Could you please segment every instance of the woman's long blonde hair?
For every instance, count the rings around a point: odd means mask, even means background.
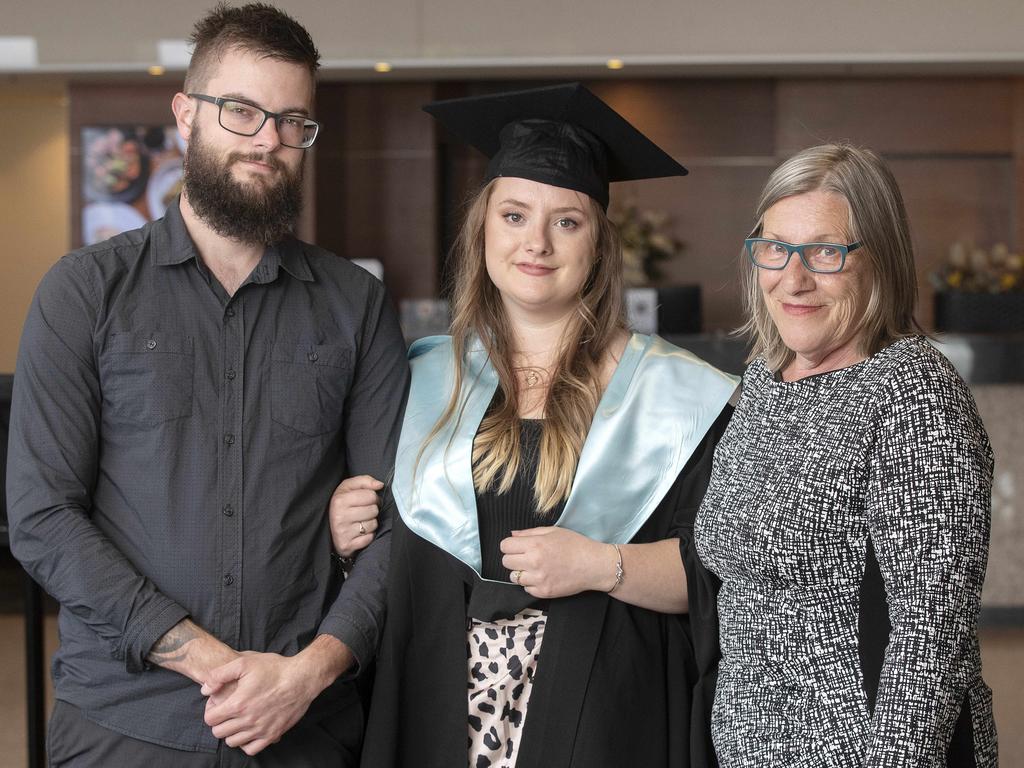
[[[550,384],[543,404],[544,420],[534,492],[538,511],[546,514],[569,495],[580,453],[602,393],[602,365],[614,336],[626,327],[623,300],[621,243],[617,232],[600,205],[585,195],[594,224],[594,258],[589,275],[579,294],[575,315],[563,334],[561,350],[550,374]],[[459,404],[466,373],[466,352],[474,337],[480,339],[500,381],[493,405],[479,427],[473,449],[473,480],[478,493],[491,489],[501,494],[509,490],[522,462],[521,423],[518,413],[519,384],[515,372],[512,330],[499,292],[488,276],[485,260],[485,224],[488,205],[495,181],[485,185],[468,205],[465,220],[452,250],[452,319],[451,330],[455,370],[453,393],[445,410],[424,443],[424,449],[452,419],[460,419]]]

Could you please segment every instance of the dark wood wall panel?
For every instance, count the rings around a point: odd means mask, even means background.
[[[348,84],[326,83],[320,85],[317,100],[318,111],[333,142],[341,143],[337,148],[347,153],[421,150],[432,151],[435,143],[434,121],[420,108],[433,98],[434,87],[432,83],[410,84]]]
[[[1014,173],[1014,199],[1016,203],[1013,209],[1012,240],[1011,246],[1018,250],[1024,249],[1024,79],[1019,79],[1014,82],[1013,99]]]
[[[664,268],[669,282],[702,284],[707,330],[730,328],[741,319],[735,280],[737,243],[746,234],[758,192],[775,162],[804,147],[828,139],[845,138],[874,148],[888,157],[904,191],[918,254],[923,322],[931,323],[931,289],[926,275],[944,259],[953,240],[966,240],[984,247],[1005,241],[1014,249],[1024,248],[1024,79],[982,78],[834,79],[607,80],[590,82],[591,87],[690,168],[690,177],[613,186],[613,200],[633,200],[643,207],[664,210],[672,217],[673,233],[688,245],[682,258]],[[395,299],[436,296],[443,259],[442,191],[452,196],[446,205],[453,212],[482,174],[484,160],[468,148],[440,145],[441,135],[420,106],[434,97],[500,89],[500,83],[322,83],[318,93],[318,116],[325,125],[308,169],[309,202],[299,233],[346,257],[380,258]],[[75,242],[80,242],[80,127],[99,124],[171,124],[170,101],[176,88],[158,84],[75,84],[69,89],[73,226]],[[446,181],[441,177],[441,157],[451,163]]]
[[[627,117],[657,144],[681,160],[694,157],[753,157],[774,155],[774,84],[768,80],[716,80],[680,81],[649,80],[645,81],[591,82],[592,89],[615,109]]]
[[[799,149],[830,139],[846,139],[874,148],[889,159],[903,188],[918,254],[922,321],[930,327],[932,294],[927,274],[946,257],[950,243],[962,239],[986,247],[1005,241],[1013,248],[1024,248],[1024,80],[1011,78],[919,78],[888,79],[602,80],[587,84],[691,169],[688,178],[613,185],[613,199],[669,213],[673,233],[687,244],[682,258],[664,268],[667,283],[700,283],[704,300],[704,323],[706,330],[728,330],[742,321],[736,276],[739,241],[748,233],[759,190],[775,164]],[[478,182],[486,163],[475,151],[449,143],[419,108],[432,98],[523,87],[541,83],[448,82],[400,84],[322,84],[318,112],[327,126],[317,157],[318,242],[346,256],[379,258],[386,264],[387,281],[397,299],[436,295],[447,229],[444,213],[456,218],[460,204]]]
[[[177,85],[157,84],[152,85],[134,84],[72,84],[69,88],[70,101],[69,112],[72,125],[97,125],[135,123],[157,125],[174,123],[171,102],[178,89]]]
[[[419,108],[433,97],[433,84],[359,84],[321,83],[317,98],[317,114],[324,124],[323,140],[318,139],[316,198],[319,244],[347,258],[376,258],[384,263],[385,282],[395,300],[435,296],[438,289],[436,135],[430,118]]]
[[[344,228],[343,246],[338,251],[350,258],[374,258],[384,262],[384,282],[396,301],[405,298],[428,298],[436,295],[438,288],[437,272],[436,221],[434,206],[435,165],[432,159],[408,158],[357,157],[344,160],[338,167],[342,178],[350,185],[343,206],[331,212],[320,206],[321,216],[334,216]]]
[[[777,146],[779,155],[789,155],[804,147],[836,140],[848,140],[888,154],[1011,154],[1014,145],[1012,118],[1013,82],[1008,79],[934,78],[898,79],[779,81],[777,88]]]
[[[927,327],[931,327],[933,319],[933,289],[928,275],[945,261],[952,243],[962,241],[987,249],[999,242],[1010,243],[1013,234],[1011,223],[1015,217],[1014,166],[1012,158],[922,158],[895,158],[889,162],[903,194],[910,222],[919,279],[919,320]]]

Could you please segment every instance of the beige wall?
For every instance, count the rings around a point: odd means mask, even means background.
[[[1024,629],[1014,628],[990,628],[980,631],[980,639],[984,678],[993,691],[993,703],[999,739],[1000,765],[1004,768],[1024,768],[1024,729],[1021,725],[1024,721],[1024,666],[1021,662],[1024,657]]]
[[[798,61],[807,56],[855,62],[879,56],[895,60],[926,59],[1024,60],[1018,32],[1024,27],[1024,5],[1018,0],[984,0],[970,4],[961,0],[863,0],[777,0],[768,4],[741,0],[660,0],[551,2],[547,0],[522,0],[514,5],[488,0],[335,0],[277,0],[314,31],[325,60],[389,57],[416,59],[632,55],[740,60]],[[122,0],[42,0],[5,4],[2,35],[36,35],[41,63],[48,66],[108,63],[154,64],[156,40],[187,37],[192,20],[215,3],[211,0],[144,1],[125,4]]]
[[[67,126],[67,101],[64,88],[53,86],[25,87],[2,85],[0,89],[0,132],[5,146],[0,155],[0,231],[3,235],[3,249],[0,255],[0,372],[14,371],[18,342],[23,322],[36,285],[47,270],[69,248],[69,146]]]

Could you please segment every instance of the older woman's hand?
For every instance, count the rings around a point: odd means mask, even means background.
[[[500,543],[503,566],[514,572],[512,581],[519,584],[530,594],[539,598],[554,598],[572,595],[588,590],[608,591],[615,587],[617,555],[612,545],[599,542],[565,528],[549,526],[517,531]]]
[[[378,527],[379,501],[378,492],[384,487],[384,483],[366,474],[345,479],[335,490],[329,504],[329,520],[333,546],[342,557],[350,557],[370,544]]]

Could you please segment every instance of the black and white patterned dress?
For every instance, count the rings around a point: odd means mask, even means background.
[[[779,380],[759,359],[745,373],[741,400],[715,454],[712,478],[694,528],[698,554],[723,583],[718,599],[722,655],[712,719],[712,736],[721,766],[994,766],[998,763],[990,691],[982,680],[976,626],[988,552],[992,463],[989,442],[968,389],[947,360],[920,338],[902,339],[852,367],[787,383]]]

